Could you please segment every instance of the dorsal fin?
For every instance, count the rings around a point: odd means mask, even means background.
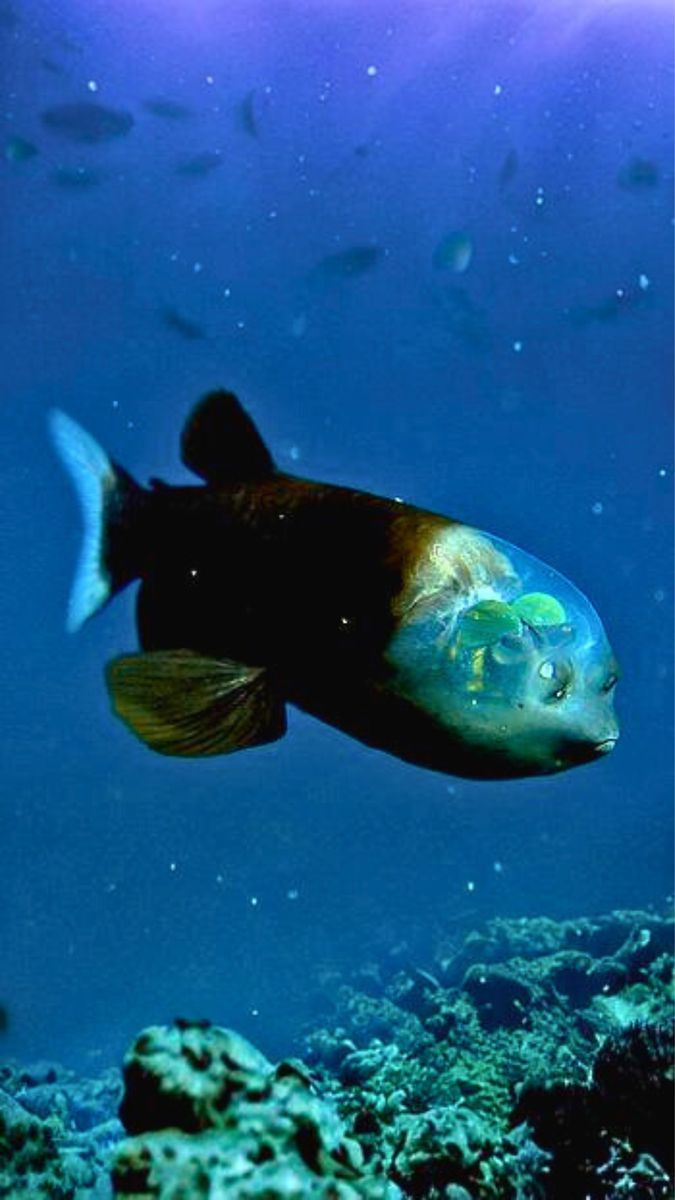
[[[207,394],[194,408],[187,421],[181,437],[181,458],[186,466],[210,484],[225,485],[244,480],[264,478],[272,474],[275,469],[271,455],[252,421],[234,394],[222,391]]]

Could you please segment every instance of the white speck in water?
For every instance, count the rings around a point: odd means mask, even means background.
[[[404,499],[398,496],[396,496],[392,498],[395,500],[393,501],[400,504],[404,503]]]
[[[286,895],[288,900],[291,901],[297,900],[299,896],[299,890],[296,888],[292,888],[287,891]]]
[[[243,330],[245,327],[245,322],[244,320],[240,320],[236,322],[238,330]]]
[[[625,289],[622,287],[620,287],[616,289],[616,296],[620,299],[624,297],[626,293],[625,294]]]
[[[653,594],[654,601],[658,603],[662,603],[665,598],[665,589],[661,588],[657,588]]]
[[[99,87],[98,83],[94,80],[89,80],[87,83],[87,88],[90,92],[95,93],[97,92]]]
[[[498,83],[494,85],[493,94],[497,96],[501,95],[503,91],[503,86]]]
[[[177,863],[172,861],[169,865],[170,872],[174,873],[177,869]]]
[[[203,264],[198,261],[193,264],[193,272],[196,274],[200,273],[203,269]]]
[[[493,871],[497,874],[501,874],[503,871],[503,864],[497,860],[493,862]]]
[[[523,341],[517,340],[513,342],[513,347],[514,352],[519,353],[523,350]]]
[[[250,905],[255,908],[258,904],[258,898],[257,896],[254,896],[250,897]]]
[[[660,468],[658,472],[659,477],[664,478],[667,476],[667,472],[666,468]]]
[[[378,72],[378,68],[374,65],[369,65],[366,70],[366,74],[370,77],[376,76]]]
[[[535,205],[540,207],[544,205],[545,201],[543,188],[539,186],[535,199]]]
[[[205,77],[205,82],[209,85],[213,85],[214,83],[214,77],[210,74]]]
[[[251,1008],[251,1016],[255,1017],[259,1016],[259,1009],[255,1008]]]
[[[112,407],[115,409],[119,407],[119,401],[115,398],[112,402]]]
[[[603,505],[601,501],[597,501],[592,505],[591,510],[594,515],[601,515],[603,512]]]
[[[508,257],[508,261],[510,265],[519,265],[520,261],[517,255],[511,253]]]
[[[645,273],[641,273],[638,278],[638,282],[640,289],[644,291],[648,289],[650,285],[650,281],[649,277]]]
[[[231,290],[229,287],[225,287],[223,291],[223,296],[228,299],[231,295]]]
[[[292,461],[297,461],[301,458],[301,453],[300,448],[296,445],[292,445],[289,450],[289,456]]]
[[[277,210],[272,209],[268,213],[268,219],[272,220],[276,218],[278,214]]]
[[[466,890],[469,892],[474,892],[475,890],[475,882],[471,880],[469,880],[466,884]]]
[[[215,880],[218,885],[222,885],[224,882],[224,876],[221,874],[217,874],[215,878]]]

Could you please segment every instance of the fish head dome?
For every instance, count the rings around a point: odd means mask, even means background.
[[[514,777],[557,772],[604,755],[613,748],[619,732],[612,699],[619,671],[600,618],[584,595],[556,571],[508,542],[465,526],[453,526],[430,548],[434,567],[418,572],[415,597],[402,618],[388,653],[395,689],[445,731],[459,763],[457,773],[472,777]]]

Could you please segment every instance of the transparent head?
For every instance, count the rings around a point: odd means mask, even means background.
[[[389,648],[388,661],[394,671],[394,689],[444,727],[457,747],[463,775],[503,777],[555,772],[594,759],[612,749],[619,734],[612,698],[619,671],[599,617],[587,599],[559,573],[506,541],[463,526],[454,526],[443,533],[427,551],[413,585],[415,590]]]

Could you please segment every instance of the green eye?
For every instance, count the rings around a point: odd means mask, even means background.
[[[511,603],[510,607],[523,621],[532,626],[555,626],[564,624],[566,620],[566,614],[564,608],[556,598],[549,594],[541,592],[533,592],[521,596]]]
[[[552,689],[545,697],[546,702],[557,702],[563,700],[571,691],[573,676],[573,671],[567,663],[557,663],[549,659],[540,664],[538,672],[540,678],[550,683]]]
[[[490,645],[498,641],[507,634],[517,634],[521,628],[520,619],[513,610],[513,606],[501,601],[493,600],[484,600],[476,604],[464,613],[459,624],[459,643],[462,648],[467,648]]]

